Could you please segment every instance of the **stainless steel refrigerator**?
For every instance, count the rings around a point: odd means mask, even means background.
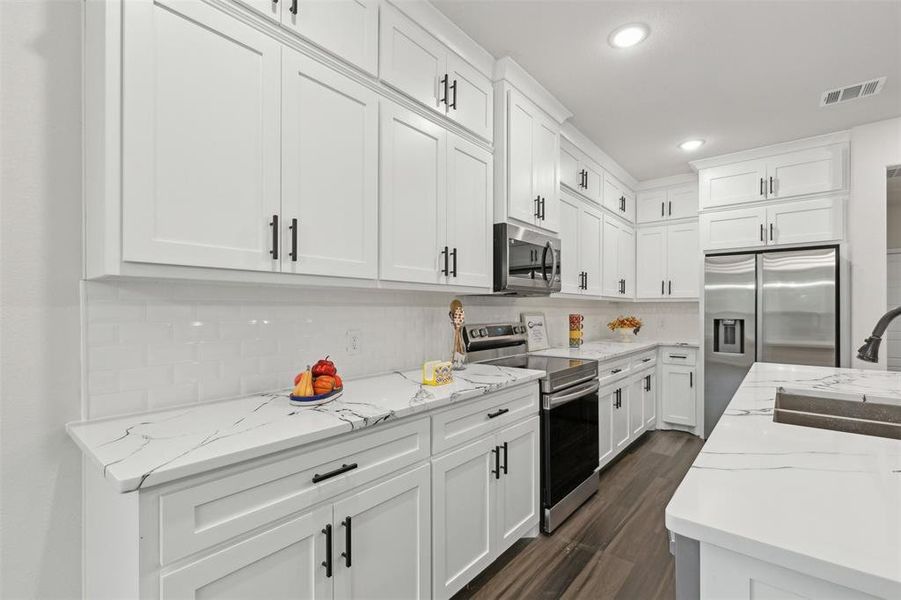
[[[799,250],[777,250],[752,253],[709,255],[705,257],[705,438],[710,433],[753,363],[762,362],[828,366],[839,366],[839,255],[837,245]]]

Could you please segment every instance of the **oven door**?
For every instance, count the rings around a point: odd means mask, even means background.
[[[541,418],[542,467],[541,471],[542,503],[547,508],[554,506],[593,474],[597,470],[599,462],[599,413],[598,380],[593,380],[555,393],[543,395]]]
[[[528,295],[547,295],[554,292],[559,292],[561,288],[560,261],[560,243],[559,239],[509,224],[495,224],[495,266],[495,291]]]

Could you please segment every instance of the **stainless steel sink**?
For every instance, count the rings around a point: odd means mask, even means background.
[[[818,391],[788,389],[779,387],[775,399],[774,422],[894,439],[901,439],[901,400],[894,398],[882,398],[873,396],[835,393]]]

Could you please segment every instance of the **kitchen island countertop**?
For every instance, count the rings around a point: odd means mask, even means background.
[[[774,396],[779,387],[857,395],[863,402],[866,395],[901,399],[901,373],[836,368],[757,363],[750,370],[666,508],[666,527],[675,533],[879,597],[901,598],[901,441],[773,422]]]
[[[454,383],[436,387],[421,385],[421,370],[393,373],[346,381],[343,395],[329,403],[310,407],[289,404],[289,391],[256,395],[243,398],[189,405],[171,409],[92,421],[73,422],[67,425],[68,433],[117,491],[128,492],[321,440],[478,397],[496,391],[537,380],[544,375],[543,371],[474,364],[461,371],[454,371]]]

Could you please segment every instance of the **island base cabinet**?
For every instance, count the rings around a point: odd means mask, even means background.
[[[779,600],[815,599],[828,598],[834,600],[876,600],[875,596],[786,568],[706,543],[700,543],[700,600],[715,600],[726,598],[737,600],[752,600],[760,598]]]
[[[333,578],[328,577],[322,562],[326,560],[326,545],[325,526],[332,526],[332,506],[326,506],[305,514],[267,531],[160,577],[160,596],[161,600],[211,599],[240,598],[244,599],[303,598],[326,600],[333,597]]]
[[[537,526],[539,518],[539,418],[535,416],[432,459],[433,521],[433,598],[438,599],[449,598],[525,534]]]

